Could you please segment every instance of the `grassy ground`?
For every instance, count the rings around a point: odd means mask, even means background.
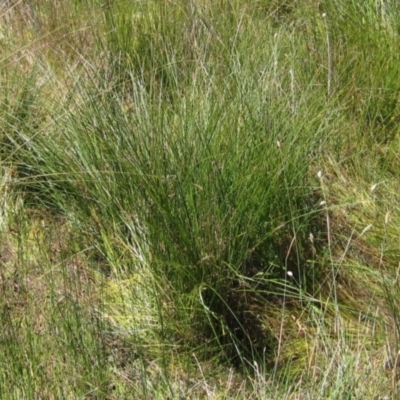
[[[129,1],[8,1],[0,5],[0,248],[0,323],[0,398],[193,399],[394,399],[399,397],[400,203],[399,61],[400,8],[396,1],[228,0],[215,2],[179,0]]]

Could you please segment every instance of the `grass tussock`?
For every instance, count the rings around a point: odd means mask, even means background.
[[[312,1],[170,1],[59,2],[48,0],[31,2],[7,1],[0,7],[0,143],[0,235],[1,345],[0,387],[2,398],[130,398],[133,392],[137,398],[330,398],[396,398],[398,394],[399,291],[398,236],[400,203],[397,178],[399,139],[398,57],[399,8],[395,1],[341,1],[316,3]]]

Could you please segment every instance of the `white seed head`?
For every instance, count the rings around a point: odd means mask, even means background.
[[[372,185],[370,189],[372,193],[373,192],[374,192],[378,186],[384,183],[384,181],[379,181],[381,182],[378,182]]]
[[[293,272],[291,271],[287,271],[287,275],[290,277],[293,277]]]
[[[322,177],[322,172],[320,169],[317,174],[318,178],[321,179]]]
[[[365,227],[361,233],[361,236],[365,234],[367,232],[372,229],[373,225],[371,224],[370,224],[366,227]]]
[[[327,204],[326,201],[321,201],[320,204],[320,206],[325,206]]]

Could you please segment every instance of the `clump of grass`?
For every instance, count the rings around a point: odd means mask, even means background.
[[[363,5],[339,0],[320,9],[313,2],[247,3],[240,0],[222,3],[173,1],[134,3],[122,0],[99,6],[95,1],[84,10],[78,1],[67,19],[65,6],[50,1],[11,6],[3,12],[18,35],[3,37],[1,46],[7,49],[6,72],[0,78],[3,86],[0,159],[6,175],[1,187],[3,203],[19,212],[14,222],[12,212],[4,213],[2,241],[10,253],[3,284],[14,309],[4,308],[6,359],[17,359],[10,377],[0,368],[1,380],[9,379],[4,393],[17,396],[86,395],[123,397],[134,389],[145,398],[158,396],[231,396],[234,387],[242,397],[251,392],[261,398],[294,398],[298,396],[325,398],[364,398],[396,393],[397,311],[397,202],[398,137],[397,58],[396,48],[398,9],[390,2],[379,7],[370,0]],[[389,377],[382,367],[378,383],[366,379],[383,365],[392,365]],[[62,385],[64,370],[74,365],[70,380]],[[34,374],[40,370],[53,382],[48,386]],[[19,80],[21,58],[27,74]],[[27,37],[35,37],[31,45],[22,44]],[[24,28],[17,22],[23,16]]]

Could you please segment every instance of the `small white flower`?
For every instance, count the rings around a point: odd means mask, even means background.
[[[323,206],[327,204],[326,201],[321,201],[320,204],[320,206]]]
[[[313,243],[314,243],[314,236],[310,231],[309,238],[310,242]]]
[[[287,271],[287,275],[290,277],[293,277],[293,272],[291,271]]]
[[[326,12],[322,13],[322,18],[324,18],[328,15],[325,13]]]
[[[320,169],[317,174],[318,178],[321,179],[322,177],[322,172]]]

